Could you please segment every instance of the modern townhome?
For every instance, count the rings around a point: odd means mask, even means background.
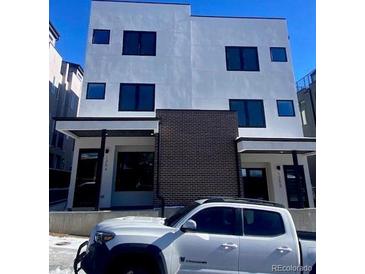
[[[186,4],[146,3],[135,3],[128,1],[92,1],[86,55],[84,81],[77,118],[57,117],[55,129],[75,139],[75,146],[67,208],[71,210],[141,208],[184,205],[198,198],[210,196],[242,197],[268,200],[284,204],[290,208],[313,207],[311,184],[306,157],[315,153],[315,139],[304,137],[299,113],[286,20],[281,18],[238,18],[215,16],[196,16],[191,14],[191,6]]]

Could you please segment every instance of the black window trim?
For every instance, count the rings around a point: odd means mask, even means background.
[[[149,83],[120,83],[119,90],[119,96],[118,107],[118,111],[123,112],[151,112],[155,111],[155,84]],[[136,95],[135,93],[136,98],[135,103],[136,103],[135,107],[139,106],[138,105],[139,99],[139,87],[142,86],[153,86],[153,105],[152,110],[137,110],[139,109],[131,110],[126,110],[120,109],[120,102],[122,98],[122,94],[121,89],[122,85],[135,85],[136,87]]]
[[[279,118],[280,117],[295,117],[296,115],[295,111],[294,102],[293,100],[285,99],[278,99],[276,100],[277,106],[277,110]],[[292,107],[293,111],[293,115],[281,115],[279,111],[279,104],[280,100],[282,102],[291,102]]]
[[[258,47],[256,46],[225,46],[226,60],[226,70],[229,71],[238,71],[255,72],[260,72],[260,64],[259,60]],[[257,57],[257,70],[246,70],[243,68],[243,64],[244,64],[242,56],[242,52],[241,51],[245,48],[252,48],[256,49]],[[238,48],[240,51],[240,69],[229,69],[228,64],[228,58],[227,49],[229,48]]]
[[[92,40],[92,44],[98,45],[96,44],[106,45],[110,44],[110,30],[108,29],[93,29]],[[94,43],[94,39],[95,31],[107,31],[108,33],[108,42],[106,43]]]
[[[127,30],[123,30],[123,38],[122,55],[131,56],[156,56],[157,40],[157,32],[155,31],[145,31]],[[141,33],[153,33],[155,34],[155,38],[154,49],[153,54],[142,54],[140,53],[141,49]],[[125,51],[125,33],[127,32],[133,32],[138,33],[138,53],[136,54],[126,54]]]
[[[87,83],[86,98],[88,100],[103,100],[105,99],[106,87],[106,83],[104,82],[89,82]],[[95,98],[89,97],[89,85],[91,84],[102,84],[104,87],[104,91],[103,98]]]
[[[270,52],[271,62],[288,62],[287,54],[286,49],[286,47],[270,47]],[[285,57],[285,61],[275,60],[273,60],[272,48],[273,49],[284,49]]]
[[[286,227],[282,214],[276,211],[267,210],[255,208],[241,208],[241,216],[242,226],[241,224],[242,230],[242,236],[248,237],[252,237],[269,238],[273,238],[281,236],[287,234],[287,230]],[[284,232],[279,234],[267,235],[255,235],[245,234],[244,219],[244,210],[252,210],[263,211],[272,213],[279,214],[283,224]]]
[[[231,111],[231,102],[234,101],[244,101],[242,102],[249,101],[261,101],[262,105],[262,109],[263,121],[263,126],[241,126],[238,122],[238,127],[241,128],[266,128],[266,120],[265,113],[264,100],[262,99],[229,99],[229,107]],[[247,110],[247,107],[244,108],[245,116],[249,118],[249,114]],[[232,111],[234,111],[233,109]],[[235,112],[237,112],[236,110]]]
[[[219,235],[238,236],[242,236],[243,234],[243,221],[242,208],[230,206],[219,205],[215,205],[213,206],[205,207],[196,211],[197,212],[192,213],[186,221],[193,218],[195,215],[204,210],[210,209],[213,208],[227,208],[234,209],[235,220],[234,229],[234,233],[232,234],[226,234],[212,233],[196,231],[188,231],[191,233],[197,233],[215,235]],[[184,224],[183,222],[180,227],[181,228]]]

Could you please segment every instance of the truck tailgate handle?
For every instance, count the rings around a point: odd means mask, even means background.
[[[283,252],[287,253],[292,251],[293,250],[289,247],[285,246],[280,246],[282,247],[279,247],[276,249],[280,251],[280,253],[285,253]]]
[[[221,245],[224,249],[225,250],[234,249],[238,248],[238,245],[233,243],[225,243]]]

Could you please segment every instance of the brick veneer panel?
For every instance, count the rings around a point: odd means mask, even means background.
[[[185,205],[196,199],[207,196],[238,196],[236,145],[235,140],[238,135],[238,126],[236,113],[228,111],[182,110],[157,110],[157,116],[160,120],[160,146],[159,150],[160,154],[159,171],[160,193],[165,199],[166,205]],[[159,200],[154,196],[154,204],[159,206]],[[158,155],[156,152],[156,160]]]

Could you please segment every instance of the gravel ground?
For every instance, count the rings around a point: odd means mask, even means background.
[[[88,239],[86,237],[66,236],[55,236],[49,235],[49,274],[73,274],[73,261],[76,255],[78,247],[82,243]],[[84,274],[86,272],[80,271],[79,273]]]

